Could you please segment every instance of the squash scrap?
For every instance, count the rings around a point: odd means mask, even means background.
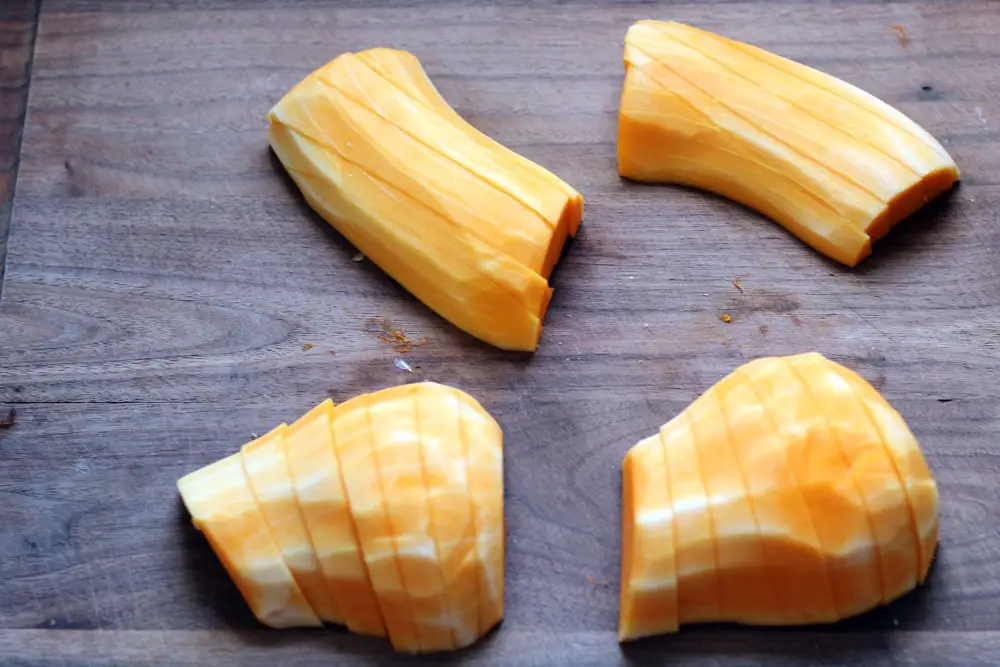
[[[197,528],[203,532],[257,618],[271,627],[318,626],[322,621],[345,624],[356,633],[388,637],[396,650],[411,653],[451,650],[471,645],[503,618],[504,552],[502,433],[496,422],[474,399],[459,390],[433,383],[416,383],[359,396],[336,407],[327,399],[289,427],[283,425],[243,447],[241,452],[182,477],[177,486]]]
[[[960,176],[956,165],[941,145],[918,125],[888,104],[837,78],[763,50],[682,24],[643,20],[633,25],[627,33],[624,55],[626,74],[619,115],[618,153],[620,174],[636,181],[678,183],[709,190],[749,206],[776,221],[819,252],[852,267],[870,254],[872,243],[882,238],[892,227],[953,186]]]
[[[790,357],[759,359],[744,365],[715,385],[653,436],[638,443],[628,453],[623,464],[623,535],[619,638],[623,641],[674,631],[686,623],[725,621],[766,626],[832,622],[893,601],[925,580],[938,542],[938,492],[917,442],[898,413],[862,377],[814,352]]]
[[[581,194],[548,171],[498,144],[461,119],[437,92],[413,54],[384,48],[342,55],[308,76],[281,99],[269,114],[271,146],[312,207],[372,261],[433,310],[463,330],[497,347],[516,350],[536,350],[551,292],[548,279],[568,237],[576,234],[584,211]]]

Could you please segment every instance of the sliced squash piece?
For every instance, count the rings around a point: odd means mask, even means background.
[[[626,76],[619,116],[619,171],[623,176],[640,181],[679,183],[714,191],[760,211],[827,256],[853,267],[871,252],[871,244],[884,236],[893,226],[953,186],[960,174],[943,147],[919,126],[889,105],[834,77],[751,46],[677,23],[639,20],[627,33],[625,51]]]
[[[479,566],[476,528],[471,498],[466,449],[460,426],[461,403],[454,390],[446,386],[428,383],[420,386],[415,393],[416,417],[420,435],[420,451],[433,532],[445,590],[452,619],[451,627],[455,648],[462,648],[475,642],[479,636]]]
[[[272,125],[272,137],[280,135],[285,138],[273,145],[308,202],[323,216],[336,220],[338,231],[414,295],[459,328],[498,347],[513,349],[534,349],[541,334],[541,319],[547,306],[547,290],[541,277],[471,236],[427,233],[441,226],[441,219],[407,195],[282,125]],[[324,165],[322,175],[315,171],[319,164]]]
[[[782,611],[778,601],[773,574],[766,561],[752,499],[749,495],[725,416],[724,393],[737,379],[730,376],[688,407],[691,431],[702,466],[705,488],[711,509],[717,548],[720,605],[727,618],[743,622],[774,625],[782,622]]]
[[[678,622],[729,621],[752,624],[792,624],[829,622],[866,611],[902,595],[924,580],[938,538],[938,492],[919,447],[898,413],[864,379],[816,353],[788,357],[759,359],[743,366],[714,386],[659,431],[669,480],[661,489],[649,483],[663,467],[650,453],[649,438],[630,450],[624,465],[622,607],[618,636],[623,640],[676,630]],[[676,538],[676,593],[668,567],[655,576],[653,586],[635,564],[663,557],[674,534]],[[638,507],[664,507],[664,488],[673,496],[673,511],[657,515],[662,521],[645,521]],[[676,596],[676,620],[667,612]],[[645,596],[661,594],[660,605]]]
[[[478,580],[478,632],[481,637],[503,620],[504,608],[505,556],[506,534],[503,513],[503,458],[502,431],[496,421],[468,394],[456,390],[455,394],[460,403],[459,410],[460,431],[468,463],[467,472],[471,508],[475,525]]]
[[[623,463],[622,556],[622,581],[629,581],[630,586],[621,586],[619,640],[623,640],[676,631],[679,625],[674,524],[669,479],[664,460],[664,447],[659,434],[642,441],[630,450]]]
[[[335,407],[333,424],[334,438],[343,472],[343,478],[365,560],[392,645],[399,652],[420,653],[421,647],[416,621],[397,552],[395,536],[385,497],[385,491],[373,436],[373,424],[370,413],[372,395],[367,394],[352,399]]]
[[[344,54],[301,81],[270,112],[272,147],[312,207],[364,253],[423,302],[460,328],[500,348],[534,351],[551,294],[547,280],[569,234],[575,234],[583,211],[579,194],[555,176],[480,135],[446,107],[413,57],[406,59],[387,49],[359,54]]]
[[[377,48],[356,54],[367,64],[412,97],[429,105],[473,140],[485,147],[496,151],[499,159],[503,159],[511,169],[528,171],[532,175],[564,193],[570,199],[570,206],[564,213],[566,227],[570,236],[576,236],[583,214],[583,199],[580,193],[546,169],[505,147],[466,122],[448,105],[427,76],[416,57],[407,52],[382,48]]]
[[[187,475],[178,481],[179,492],[196,528],[204,534],[250,608],[261,623],[276,628],[313,627],[322,625],[290,572],[265,520],[257,505],[245,475],[239,452]]]
[[[446,651],[471,645],[503,618],[504,550],[502,430],[474,398],[456,389],[433,383],[416,383],[358,396],[338,406],[326,399],[289,427],[283,426],[244,446],[241,453],[186,476],[178,483],[187,506],[259,619],[276,627],[321,624],[310,603],[326,610],[321,618],[345,624],[356,633],[388,637],[396,650],[407,653]]]
[[[315,612],[325,622],[343,624],[343,617],[327,586],[299,508],[295,486],[286,461],[283,443],[287,426],[283,424],[267,434],[243,446],[241,456],[246,477],[258,505],[290,571]]]
[[[722,419],[728,424],[732,442],[758,521],[758,530],[784,623],[822,623],[834,621],[838,618],[826,555],[818,536],[814,520],[789,461],[784,440],[764,400],[747,380],[747,374],[757,362],[752,362],[738,369],[725,380],[705,394],[718,391],[723,407]]]
[[[396,555],[422,651],[443,651],[455,648],[451,603],[444,586],[441,562],[436,544],[425,475],[421,459],[422,425],[418,423],[416,405],[418,386],[407,385],[382,391],[368,406],[375,456],[383,486],[387,516],[392,532]]]
[[[913,589],[917,582],[919,553],[911,510],[894,465],[883,445],[881,433],[873,424],[851,385],[819,354],[796,356],[788,361],[807,385],[815,400],[826,407],[825,414],[831,428],[837,438],[868,511],[875,540],[884,592],[883,604]]]
[[[325,400],[287,428],[283,442],[285,455],[294,483],[301,512],[329,591],[344,617],[344,622],[351,631],[360,634],[385,637],[386,630],[358,540],[350,505],[342,481],[342,473],[333,439],[333,402]]]
[[[785,444],[787,458],[808,507],[824,550],[838,615],[841,619],[876,607],[883,599],[878,553],[870,517],[855,478],[825,415],[824,407],[818,404],[788,361],[782,358],[769,360],[747,369],[747,376],[758,392],[765,397],[765,407],[773,417]]]
[[[921,584],[927,576],[937,545],[939,520],[939,497],[936,485],[916,440],[901,416],[869,383],[852,371],[843,367],[836,367],[835,371],[851,385],[864,405],[872,421],[882,436],[883,443],[898,475],[908,500],[919,549],[917,553],[917,579]]]
[[[701,461],[698,445],[693,432],[691,415],[683,413],[660,429],[672,499],[677,576],[678,617],[680,623],[696,623],[725,617],[723,611],[719,565],[719,547],[716,536],[714,511],[707,492],[703,467],[709,463]]]
[[[394,124],[329,84],[326,79],[313,75],[296,88],[296,95],[281,102],[272,115],[276,121],[303,133],[369,173],[376,174],[390,185],[408,194],[442,218],[442,224],[454,226],[460,233],[472,235],[510,256],[532,271],[547,277],[552,268],[545,265],[554,230],[536,213],[468,170],[460,163],[443,155],[404,132]],[[400,95],[389,82],[375,76],[375,82]]]

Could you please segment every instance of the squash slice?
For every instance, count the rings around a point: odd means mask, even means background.
[[[412,54],[378,48],[358,54],[346,53],[304,78],[269,112],[271,146],[310,205],[360,250],[419,299],[462,330],[504,349],[535,350],[551,294],[548,279],[568,237],[576,234],[583,212],[580,194],[546,170],[501,146],[467,124],[443,101]]]
[[[180,494],[196,528],[203,533],[254,614],[261,623],[276,628],[319,626],[321,623],[293,577],[256,502],[245,475],[239,452],[187,475],[177,481]]]
[[[784,625],[831,622],[869,610],[909,592],[926,577],[938,538],[938,491],[915,439],[897,412],[862,378],[816,353],[765,359],[749,362],[716,384],[652,437],[630,449],[623,466],[623,530],[620,640],[674,631],[683,623],[726,621],[760,625]]]
[[[198,528],[203,531],[258,618],[273,627],[316,626],[321,620],[345,624],[356,633],[389,637],[394,649],[408,653],[444,651],[470,646],[503,618],[504,553],[502,432],[491,416],[468,394],[436,383],[416,383],[359,396],[336,407],[327,399],[289,427],[282,426],[243,447],[242,452],[183,477],[178,486]]]
[[[620,175],[637,181],[678,183],[713,191],[762,212],[823,254],[852,267],[871,253],[871,246],[899,222],[952,187],[959,177],[957,166],[938,141],[899,111],[844,81],[763,50],[678,23],[643,20],[633,25],[627,33],[624,56],[626,71],[619,116],[618,154]]]

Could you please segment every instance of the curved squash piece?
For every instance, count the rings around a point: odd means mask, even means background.
[[[396,650],[408,653],[443,651],[470,646],[503,618],[504,552],[502,433],[496,422],[473,398],[456,389],[433,383],[418,383],[359,396],[336,407],[327,399],[289,427],[282,426],[244,447],[243,452],[188,475],[178,483],[185,503],[259,619],[275,627],[321,624],[312,607],[325,608],[320,618],[346,624],[354,632],[388,637]]]
[[[708,390],[654,437],[639,442],[626,456],[623,468],[623,530],[621,610],[619,636],[622,641],[676,630],[680,624],[720,620],[765,626],[829,622],[864,612],[901,596],[924,580],[937,542],[938,493],[921,451],[902,419],[869,384],[855,374],[815,353],[783,358],[763,358],[744,365]]]
[[[680,183],[712,191],[760,211],[822,253],[852,267],[871,253],[871,244],[884,236],[893,226],[953,186],[959,177],[958,169],[943,147],[910,119],[880,100],[834,77],[751,46],[674,22],[638,21],[627,32],[624,58],[626,72],[619,117],[618,157],[620,175],[639,181]]]
[[[322,625],[293,577],[255,500],[244,472],[240,454],[237,453],[185,476],[178,481],[178,489],[196,528],[203,533],[254,614],[261,623],[276,628],[313,627]]]
[[[582,198],[575,190],[547,171],[497,144],[469,126],[442,100],[412,55],[385,49],[340,56],[296,85],[269,113],[271,146],[314,209],[386,272],[427,305],[464,330],[489,343],[506,349],[535,350],[551,292],[547,282],[568,235],[575,235],[582,216]]]

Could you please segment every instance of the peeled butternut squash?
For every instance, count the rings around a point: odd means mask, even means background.
[[[548,171],[498,144],[464,122],[437,93],[414,55],[384,48],[342,55],[308,76],[281,99],[269,114],[271,146],[312,207],[369,258],[424,303],[458,327],[498,348],[536,350],[551,292],[548,279],[568,237],[576,234],[583,214],[581,195]]]
[[[474,399],[459,390],[433,383],[418,383],[361,395],[336,407],[327,399],[289,427],[283,426],[244,446],[240,452],[183,477],[177,486],[197,528],[203,532],[257,618],[271,627],[318,626],[322,621],[345,624],[356,633],[388,637],[398,651],[410,653],[452,650],[470,645],[496,625],[503,617],[504,553],[502,434],[496,422]]]
[[[627,32],[624,55],[626,74],[619,115],[618,154],[620,175],[637,181],[678,183],[705,189],[738,201],[768,216],[819,252],[852,267],[870,254],[872,243],[882,238],[893,226],[947,190],[960,178],[958,168],[943,147],[918,125],[888,104],[837,78],[763,50],[682,24],[641,20]]]
[[[623,465],[623,535],[619,638],[623,641],[676,630],[682,624],[717,621],[764,625],[784,625],[833,622],[893,601],[925,580],[938,542],[938,492],[917,442],[898,413],[862,377],[814,352],[790,357],[759,359],[744,365],[716,384],[653,436],[638,443],[628,452]]]

